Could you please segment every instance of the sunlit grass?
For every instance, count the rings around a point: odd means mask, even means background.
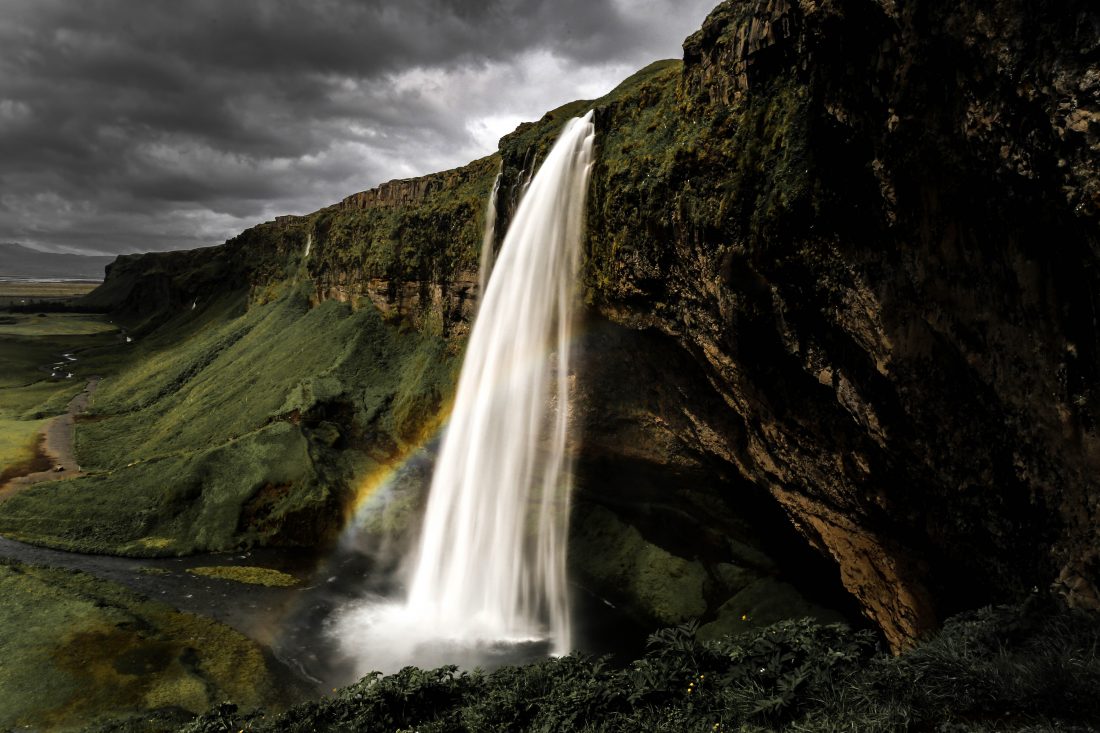
[[[277,570],[269,568],[250,566],[210,566],[189,568],[187,572],[196,575],[247,584],[259,585],[271,587],[289,587],[297,585],[299,582],[295,577]]]
[[[58,313],[12,313],[0,315],[0,335],[29,337],[38,336],[64,336],[87,335],[119,331],[117,326],[108,322],[106,317],[96,314]]]
[[[18,420],[0,419],[0,477],[19,466],[29,464],[35,456],[39,431],[49,420]]]

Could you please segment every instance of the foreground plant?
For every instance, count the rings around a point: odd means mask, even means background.
[[[243,715],[232,705],[221,706],[180,729],[189,733],[220,733],[224,731],[376,731],[415,730],[424,733],[471,731],[892,731],[915,730],[942,731],[1085,731],[1100,723],[1100,655],[1100,616],[1068,610],[1037,598],[1021,607],[990,607],[950,619],[938,635],[899,657],[886,653],[869,631],[854,631],[840,624],[823,625],[808,619],[794,620],[713,641],[699,642],[693,624],[664,630],[651,635],[645,655],[629,664],[575,655],[487,672],[462,672],[452,666],[427,671],[409,667],[393,675],[373,674],[325,699],[301,705],[270,719],[257,712]],[[102,730],[138,730],[132,722]],[[144,729],[172,730],[166,723]]]

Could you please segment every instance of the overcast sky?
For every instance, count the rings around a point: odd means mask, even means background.
[[[501,135],[567,101],[600,96],[635,70],[658,58],[681,57],[681,41],[701,24],[714,0],[0,0],[0,242],[18,242],[42,250],[112,253],[185,248],[219,243],[249,226],[285,213],[306,213],[384,181],[455,167],[494,151]]]

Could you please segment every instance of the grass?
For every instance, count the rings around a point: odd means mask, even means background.
[[[106,320],[102,315],[93,314],[53,313],[31,314],[18,313],[0,317],[0,336],[42,337],[75,336],[117,332],[118,328]]]
[[[71,380],[53,380],[48,378],[26,385],[0,388],[0,419],[25,420],[36,420],[65,413],[68,402],[86,386],[83,380],[75,378]]]
[[[3,346],[0,350],[0,391],[0,409],[10,413],[8,406],[10,399],[3,396],[9,387],[23,387],[48,378],[48,365],[58,361],[60,357],[56,346],[39,339],[17,338],[10,336],[0,336],[0,342]]]
[[[110,359],[106,355],[117,343],[115,335],[116,327],[100,316],[61,314],[41,316],[33,314],[0,315],[0,484],[10,477],[45,468],[41,459],[36,460],[38,435],[48,418],[65,412],[68,402],[83,389],[93,369],[111,369]],[[66,361],[65,369],[78,375],[71,379],[55,379],[50,376],[50,365]],[[61,354],[78,353],[77,362],[68,362]],[[102,352],[98,357],[85,355],[93,349]]]
[[[47,420],[16,420],[0,419],[0,484],[4,483],[10,476],[26,473],[36,457],[40,429],[46,424]]]
[[[0,531],[20,539],[77,551],[161,555],[223,550],[254,544],[313,545],[338,531],[357,473],[400,453],[403,441],[415,439],[438,413],[454,381],[457,360],[440,337],[394,327],[369,305],[358,310],[330,300],[311,308],[305,287],[285,284],[272,291],[270,301],[246,305],[240,292],[206,300],[203,307],[168,313],[156,327],[136,334],[133,342],[86,356],[89,362],[100,361],[109,372],[96,391],[89,414],[78,422],[75,442],[79,462],[88,475],[68,481],[30,487],[0,507]]]
[[[198,576],[214,578],[247,584],[259,585],[271,587],[292,587],[299,583],[298,579],[293,576],[271,568],[248,566],[211,566],[190,568],[186,571]]]
[[[259,647],[228,627],[141,598],[120,587],[79,572],[28,566],[0,560],[0,656],[0,728],[26,727],[54,730],[81,729],[100,720],[132,712],[174,708],[199,714],[228,697],[241,700],[245,707],[278,705],[282,694]]]

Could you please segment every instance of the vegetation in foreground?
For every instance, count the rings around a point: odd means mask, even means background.
[[[200,616],[179,612],[164,604],[146,600],[115,584],[75,571],[38,567],[0,559],[0,730],[26,726],[33,730],[65,730],[79,728],[124,711],[156,711],[161,719],[185,720],[229,697],[245,706],[274,705],[287,700],[259,646],[232,629]]]
[[[622,667],[603,659],[572,656],[489,672],[463,673],[450,666],[433,670],[407,668],[391,676],[371,675],[323,700],[302,704],[279,716],[240,712],[230,703],[217,707],[179,730],[189,733],[220,733],[224,731],[417,731],[424,733],[471,731],[799,731],[1085,731],[1100,723],[1100,620],[1095,614],[1059,609],[1036,597],[1022,607],[994,607],[954,617],[936,637],[897,658],[882,651],[869,633],[807,620],[789,621],[712,641],[698,641],[691,626],[666,629],[651,636],[644,657]],[[168,720],[109,724],[102,731],[173,729]]]

